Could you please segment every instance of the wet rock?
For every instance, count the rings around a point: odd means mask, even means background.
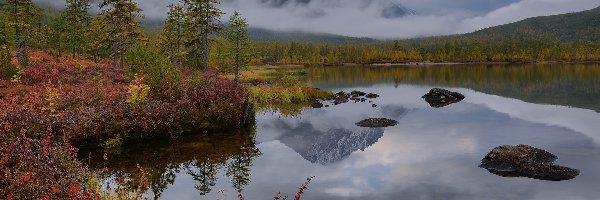
[[[366,119],[357,123],[356,124],[356,125],[361,127],[378,128],[385,127],[394,126],[398,125],[398,122],[394,120],[383,118],[369,118],[371,119]]]
[[[444,107],[461,101],[464,100],[465,96],[464,95],[457,92],[452,92],[448,90],[438,88],[434,88],[429,91],[430,92],[426,94],[421,98],[425,99],[425,101],[429,103],[431,107],[438,108]]]
[[[370,93],[366,95],[366,97],[371,99],[380,97],[378,94]]]
[[[341,91],[335,94],[334,102],[334,105],[337,105],[349,102],[350,96],[351,98],[350,94],[343,92],[345,91]]]
[[[311,107],[316,108],[321,108],[325,105],[323,103],[316,101],[312,103],[311,102]]]
[[[343,91],[339,91],[341,92],[336,93],[334,99],[333,104],[336,105],[347,103],[351,101],[355,103],[366,102],[368,97],[369,98],[375,98],[379,97],[379,95],[371,93],[367,94],[366,92],[356,91],[352,91],[351,93],[347,93]]]
[[[352,91],[350,94],[354,97],[361,97],[367,95],[367,93],[359,91]]]
[[[579,170],[552,164],[558,157],[544,150],[526,145],[508,146],[504,146],[496,147],[483,158],[479,167],[486,169],[491,173],[504,177],[525,177],[542,180],[555,181],[569,180],[574,178],[579,175]]]

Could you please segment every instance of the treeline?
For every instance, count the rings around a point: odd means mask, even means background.
[[[170,10],[162,31],[157,35],[150,35],[142,31],[141,27],[142,11],[135,0],[102,0],[97,6],[102,10],[96,15],[92,15],[89,9],[93,6],[90,0],[65,0],[66,6],[62,11],[45,10],[29,0],[1,0],[0,5],[0,45],[5,53],[15,52],[19,66],[27,66],[29,62],[29,49],[39,49],[48,51],[58,57],[68,55],[74,58],[91,59],[98,63],[104,59],[112,59],[114,67],[121,67],[128,64],[127,57],[142,57],[146,55],[126,55],[149,51],[164,57],[178,67],[186,66],[191,68],[206,70],[209,66],[209,60],[210,50],[215,46],[214,42],[218,40],[219,52],[218,61],[221,65],[244,67],[250,60],[250,52],[247,27],[248,23],[238,12],[232,14],[227,26],[220,21],[224,13],[218,9],[219,0],[182,0],[169,6]],[[138,51],[141,47],[146,51]]]
[[[286,64],[331,64],[354,63],[364,64],[377,63],[390,63],[423,62],[427,61],[434,62],[532,62],[555,61],[577,62],[582,61],[600,61],[600,43],[583,41],[567,42],[528,39],[528,40],[505,39],[501,40],[487,40],[483,38],[479,38],[456,36],[448,36],[420,39],[388,41],[369,44],[342,44],[344,45],[288,42],[256,42],[255,46],[259,54],[259,60],[263,63]]]

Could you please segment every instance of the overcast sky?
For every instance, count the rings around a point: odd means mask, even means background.
[[[228,13],[238,9],[249,21],[251,26],[281,30],[295,30],[338,34],[350,36],[362,36],[378,38],[403,38],[464,33],[473,31],[492,26],[504,24],[535,16],[550,15],[587,10],[600,6],[600,1],[596,0],[222,0],[221,9]],[[147,20],[163,20],[167,11],[167,5],[178,0],[137,0],[144,10],[144,14]],[[386,17],[381,13],[392,8],[405,8],[416,12],[416,14],[402,17]],[[33,0],[40,3],[53,4],[56,8],[64,5],[63,0]]]

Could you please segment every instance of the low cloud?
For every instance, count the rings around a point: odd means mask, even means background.
[[[277,30],[302,31],[328,33],[350,36],[364,36],[378,38],[406,38],[463,33],[470,32],[484,28],[512,22],[535,16],[550,15],[581,11],[594,8],[600,5],[597,0],[459,0],[452,1],[444,0],[222,0],[221,9],[227,13],[231,13],[235,10],[240,11],[248,19],[251,26]],[[158,21],[163,20],[168,10],[167,5],[178,2],[174,0],[138,0],[147,20]],[[61,1],[53,0],[34,0],[38,2],[57,7],[65,6]],[[397,11],[405,10],[408,15],[400,17],[401,12],[393,13],[392,17],[381,14],[387,9]],[[390,6],[398,6],[391,9]],[[410,15],[414,11],[416,15]]]

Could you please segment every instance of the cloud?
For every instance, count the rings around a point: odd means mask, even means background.
[[[405,38],[463,33],[470,32],[492,26],[513,22],[534,16],[551,15],[586,10],[600,6],[600,2],[596,0],[457,0],[450,1],[446,0],[222,0],[221,9],[227,13],[238,10],[247,18],[252,26],[280,30],[296,30],[337,34],[351,36],[365,36],[379,38]],[[178,1],[176,0],[138,0],[147,20],[162,21],[167,11],[167,5]],[[65,6],[60,0],[35,0],[36,2],[57,7]],[[409,15],[414,10],[417,15]]]

